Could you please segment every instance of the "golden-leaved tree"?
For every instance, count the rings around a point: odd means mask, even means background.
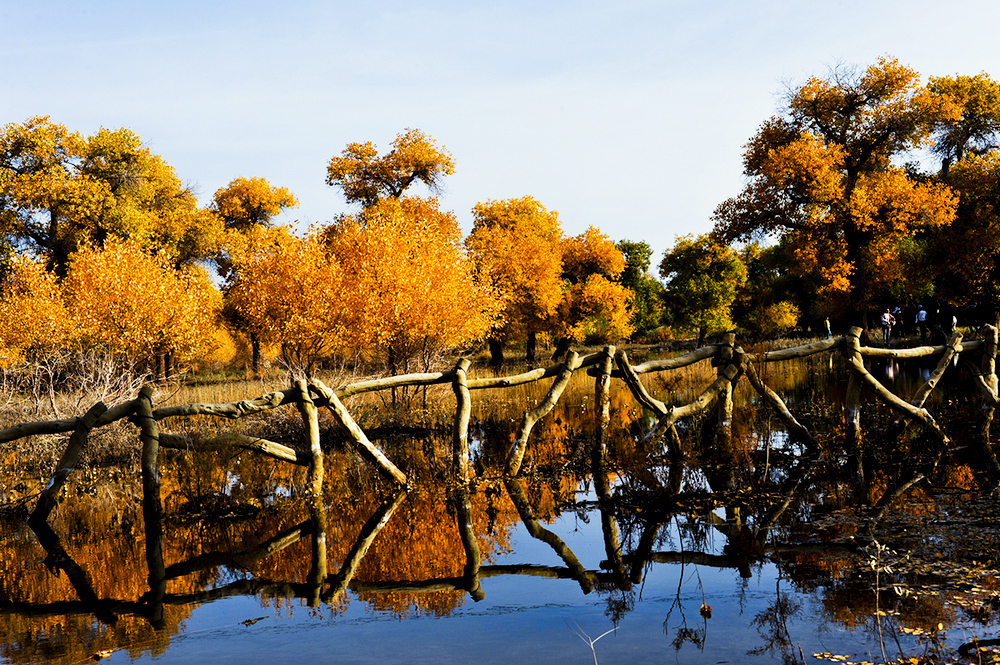
[[[481,278],[493,286],[504,306],[503,323],[494,329],[489,339],[493,364],[503,364],[503,346],[513,337],[528,339],[527,354],[529,361],[534,359],[534,340],[536,335],[547,330],[551,319],[556,314],[563,295],[562,232],[557,213],[548,211],[533,197],[481,202],[473,208],[474,226],[464,242]]]
[[[41,262],[29,256],[21,256],[13,259],[4,274],[0,286],[0,367],[38,355],[44,355],[69,343],[71,336],[71,327],[60,288],[53,273],[47,271]]]
[[[378,201],[358,214],[342,216],[322,231],[323,242],[330,255],[336,257],[343,273],[343,285],[340,300],[354,315],[350,336],[355,347],[384,358],[393,374],[410,371],[417,361],[425,371],[438,352],[482,338],[494,323],[499,309],[492,289],[475,278],[470,262],[462,250],[460,229],[454,215],[440,210],[436,199],[414,197],[390,198]]]
[[[84,346],[100,346],[135,362],[156,364],[162,374],[175,362],[196,359],[208,351],[215,335],[221,297],[203,269],[195,267],[175,269],[168,254],[148,254],[138,240],[110,240],[102,247],[84,245],[70,256],[62,289],[75,331]]]
[[[45,257],[48,267],[63,276],[70,256],[82,244],[102,245],[111,238],[136,240],[149,252],[159,252],[176,267],[213,254],[221,240],[222,224],[210,211],[199,207],[193,193],[185,188],[171,167],[143,146],[137,136],[128,129],[102,129],[87,139],[44,117],[34,117],[21,124],[7,124],[0,135],[0,235],[19,249]]]
[[[278,347],[286,364],[295,371],[310,374],[321,359],[345,348],[358,316],[343,295],[342,271],[338,262],[315,236],[298,237],[287,227],[252,226],[244,233],[231,235],[227,249],[232,266],[224,291],[229,320],[238,322],[240,328],[248,333],[254,345],[254,369],[257,369],[261,347]]]
[[[744,171],[750,182],[740,195],[721,204],[714,213],[715,234],[726,243],[771,234],[784,240],[795,255],[798,274],[814,276],[829,307],[853,312],[859,322],[867,326],[867,313],[879,294],[901,279],[900,243],[918,231],[949,225],[955,214],[956,198],[944,185],[912,177],[896,161],[908,151],[926,146],[941,123],[958,117],[960,111],[948,96],[935,93],[920,84],[918,73],[885,56],[861,73],[837,69],[826,79],[814,77],[790,93],[784,114],[765,121],[744,152]]]
[[[371,207],[383,198],[399,198],[414,182],[421,182],[435,194],[439,191],[443,178],[454,173],[454,161],[444,148],[439,148],[433,139],[417,129],[407,129],[393,140],[391,151],[379,157],[377,147],[371,142],[349,144],[339,157],[332,157],[327,170],[327,184],[341,189],[348,203],[361,203],[364,207]]]

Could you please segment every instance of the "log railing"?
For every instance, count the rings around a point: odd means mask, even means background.
[[[867,390],[899,415],[893,426],[898,435],[910,422],[919,422],[938,438],[942,454],[950,439],[923,404],[957,354],[980,353],[979,364],[967,361],[982,399],[985,418],[979,437],[986,443],[993,412],[1000,402],[996,372],[997,328],[985,326],[983,340],[964,341],[957,332],[945,345],[898,349],[861,347],[860,328],[853,328],[846,336],[776,351],[745,353],[728,334],[721,344],[707,346],[681,356],[631,365],[625,352],[610,346],[584,357],[571,352],[565,362],[512,376],[475,379],[467,376],[471,362],[463,357],[452,371],[397,376],[355,383],[331,389],[317,379],[296,381],[290,388],[251,399],[222,404],[192,404],[153,408],[151,387],[145,387],[135,399],[109,408],[100,403],[78,418],[23,423],[0,431],[0,444],[35,435],[73,432],[64,453],[44,490],[39,494],[29,520],[35,523],[45,523],[92,430],[126,418],[138,427],[142,450],[143,492],[157,511],[159,504],[158,448],[209,451],[233,446],[307,468],[310,493],[320,497],[323,484],[323,458],[316,410],[326,408],[346,431],[356,450],[386,477],[405,487],[410,480],[368,437],[341,401],[349,396],[407,386],[451,385],[457,400],[453,425],[454,471],[461,484],[470,481],[474,473],[469,461],[468,429],[473,391],[512,387],[555,378],[540,403],[526,409],[506,459],[505,474],[518,476],[533,426],[554,408],[573,375],[582,371],[595,378],[595,449],[602,458],[609,420],[608,406],[613,377],[628,389],[637,402],[656,416],[657,422],[640,445],[648,452],[668,433],[666,445],[673,459],[680,454],[677,421],[704,413],[716,403],[718,412],[714,445],[726,447],[732,436],[732,390],[743,375],[784,423],[790,437],[812,449],[816,438],[791,412],[779,395],[760,379],[759,365],[839,351],[844,355],[850,375],[845,405],[845,449],[857,462],[856,474],[863,474],[860,464],[862,391]],[[305,421],[306,440],[301,448],[236,433],[205,439],[161,432],[158,423],[175,417],[209,416],[235,419],[269,410],[295,403]],[[690,404],[668,405],[652,396],[639,378],[644,374],[671,371],[708,360],[717,367],[716,377]],[[865,369],[864,358],[916,358],[941,355],[936,369],[908,402],[896,396]],[[1000,470],[987,443],[987,458]]]

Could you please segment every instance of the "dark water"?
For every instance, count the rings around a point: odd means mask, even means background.
[[[567,396],[565,405],[537,425],[522,479],[505,481],[498,470],[514,426],[507,417],[488,418],[476,432],[477,481],[464,491],[449,480],[450,448],[445,434],[378,442],[420,482],[404,495],[370,474],[351,452],[333,444],[327,456],[327,489],[322,504],[310,507],[301,497],[303,472],[245,456],[168,456],[162,464],[165,518],[159,526],[144,523],[135,480],[98,473],[76,479],[51,521],[52,534],[36,534],[14,518],[0,524],[0,658],[9,663],[82,662],[104,653],[104,662],[257,662],[279,658],[345,663],[674,662],[711,663],[821,662],[813,653],[869,662],[938,653],[951,658],[971,638],[989,639],[998,633],[1000,549],[993,484],[974,441],[982,410],[957,365],[928,406],[953,441],[943,453],[927,429],[912,425],[897,440],[878,439],[896,416],[868,398],[864,410],[866,482],[860,485],[850,472],[852,453],[842,448],[844,375],[839,358],[830,356],[799,366],[771,368],[766,378],[819,441],[814,449],[792,440],[745,386],[737,390],[732,447],[724,457],[711,444],[712,418],[683,423],[681,461],[654,447],[649,458],[636,443],[652,420],[625,397],[614,398],[613,435],[606,464],[595,469],[588,451],[592,420],[586,387]],[[904,396],[920,385],[925,364],[873,364],[872,374]],[[872,507],[916,469],[925,475],[882,512]],[[160,540],[164,572],[157,575],[147,544]],[[663,385],[660,399],[696,388]]]

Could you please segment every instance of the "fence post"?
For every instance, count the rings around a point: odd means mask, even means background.
[[[860,423],[860,416],[862,392],[862,381],[857,371],[852,369],[849,376],[847,391],[845,398],[845,447],[852,460],[852,471],[856,489],[861,490],[865,488],[865,472],[862,456],[861,443],[862,435]],[[860,335],[863,329],[856,326],[851,328],[845,338],[845,354],[849,361],[853,359],[863,367],[863,358],[860,352]],[[848,362],[849,367],[853,364]]]
[[[595,438],[594,459],[603,461],[606,453],[607,443],[607,435],[610,424],[610,385],[611,373],[616,351],[615,346],[605,346],[603,351],[604,356],[598,366],[598,374],[595,380]]]
[[[454,368],[455,378],[452,385],[456,398],[456,410],[454,420],[453,443],[454,466],[459,482],[463,484],[468,483],[473,475],[469,458],[468,427],[471,414],[471,402],[466,373],[471,361],[466,358],[461,358]]]
[[[141,466],[143,493],[143,508],[145,543],[150,593],[147,603],[147,616],[154,627],[159,628],[165,625],[163,602],[166,590],[166,575],[162,552],[162,509],[158,468],[159,432],[157,423],[152,414],[152,404],[153,388],[147,384],[140,390],[137,401],[135,417],[138,423],[142,445]]]
[[[294,386],[299,394],[298,407],[306,426],[306,431],[311,457],[308,473],[308,480],[309,490],[312,496],[321,499],[324,479],[324,468],[323,455],[321,447],[317,409],[310,395],[307,382],[303,379],[295,380]]]

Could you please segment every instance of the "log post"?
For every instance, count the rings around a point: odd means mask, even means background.
[[[318,499],[322,498],[324,475],[324,463],[320,440],[318,414],[315,404],[310,395],[307,382],[303,379],[295,381],[294,388],[299,392],[299,399],[297,405],[306,427],[306,435],[311,457],[308,472],[308,481],[310,496]]]
[[[311,385],[313,389],[326,400],[327,407],[352,438],[359,453],[367,460],[375,465],[384,474],[402,485],[407,485],[407,476],[400,470],[376,447],[369,440],[362,429],[355,422],[334,392],[318,379],[313,379]]]
[[[537,421],[552,410],[572,376],[573,372],[581,365],[581,359],[575,351],[571,351],[545,398],[533,409],[525,413],[519,430],[508,455],[505,472],[511,476],[516,476],[521,465],[531,430]]]
[[[984,345],[981,369],[986,384],[994,395],[998,394],[998,381],[996,373],[996,358],[998,339],[998,328],[987,324],[984,328]],[[983,400],[984,420],[981,430],[981,439],[986,447],[989,448],[989,437],[991,424],[996,404]]]
[[[158,629],[165,625],[163,601],[166,593],[166,574],[162,551],[162,508],[158,470],[159,432],[157,423],[153,416],[152,405],[153,388],[146,384],[139,393],[134,417],[139,427],[142,445],[141,466],[143,493],[143,509],[145,545],[150,590],[146,604],[147,617],[152,625]]]
[[[595,400],[594,404],[595,416],[595,437],[594,460],[604,460],[607,446],[607,436],[610,423],[610,379],[615,356],[615,346],[606,346],[603,350],[604,356],[598,366],[599,371],[595,381]]]
[[[845,448],[851,460],[851,471],[856,489],[861,490],[865,487],[865,477],[861,445],[862,435],[860,421],[862,390],[862,380],[856,368],[859,364],[863,368],[863,359],[860,352],[860,335],[863,329],[855,326],[850,329],[845,339],[845,348],[844,353],[848,360],[848,365],[851,369],[845,400]]]
[[[56,469],[37,500],[36,505],[29,518],[30,524],[37,524],[46,522],[49,515],[58,502],[58,496],[68,477],[75,467],[79,459],[79,455],[86,443],[90,432],[99,417],[108,410],[102,401],[92,407],[79,421],[58,464]]]
[[[456,397],[456,410],[454,419],[453,440],[454,469],[459,482],[463,484],[468,483],[473,475],[469,458],[468,426],[471,414],[471,402],[466,373],[471,363],[468,358],[461,358],[454,368],[455,378],[452,384],[453,391]]]

